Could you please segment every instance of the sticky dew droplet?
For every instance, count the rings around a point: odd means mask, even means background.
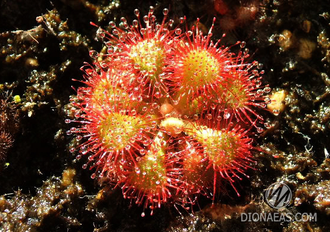
[[[144,23],[146,23],[146,25],[149,21],[149,17],[146,15],[144,15],[143,18]]]
[[[199,115],[198,114],[194,114],[193,117],[194,120],[198,120],[199,119]]]
[[[111,21],[110,20],[109,25],[111,28],[115,28],[116,27],[116,23],[113,21]]]
[[[180,35],[182,33],[182,29],[180,28],[176,28],[175,30],[175,34],[178,35]]]
[[[272,111],[275,116],[278,116],[280,112],[278,109],[275,109]]]
[[[93,59],[96,59],[98,57],[98,53],[94,50],[90,50],[89,52],[89,56]]]
[[[244,42],[243,40],[240,44],[240,48],[242,49],[245,48],[246,44],[245,40]]]
[[[261,133],[265,130],[261,127],[257,127],[257,132],[259,133]]]
[[[267,87],[264,87],[264,92],[266,93],[270,93],[271,92],[271,88],[269,86],[265,86]]]
[[[157,19],[155,15],[152,15],[151,18],[151,22],[154,23],[155,23]]]
[[[167,16],[169,12],[168,8],[164,8],[163,11],[163,15],[166,16]]]
[[[266,129],[270,129],[271,127],[270,123],[266,122],[265,121],[264,125]]]
[[[155,7],[151,6],[149,8],[149,13],[152,14],[154,13],[154,8]]]
[[[229,112],[225,112],[223,116],[224,119],[229,119],[231,115]]]
[[[112,34],[116,36],[119,35],[119,31],[117,29],[113,29]]]
[[[155,94],[154,92],[154,97],[156,98],[160,98],[161,96],[161,94],[158,90]]]
[[[139,17],[140,13],[139,9],[135,9],[134,12],[134,14],[137,16],[135,17]]]
[[[125,24],[126,22],[127,24],[127,19],[125,17],[121,17],[120,20],[121,22]]]

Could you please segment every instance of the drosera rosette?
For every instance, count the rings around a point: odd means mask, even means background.
[[[91,55],[94,59],[93,65],[85,65],[83,69],[85,75],[84,86],[77,89],[77,96],[73,102],[75,119],[66,121],[78,124],[69,130],[68,134],[75,134],[77,140],[83,140],[78,148],[79,154],[77,158],[88,155],[88,162],[82,167],[96,170],[92,177],[100,177],[121,188],[124,197],[143,207],[143,217],[147,208],[153,211],[165,204],[180,206],[187,210],[192,209],[200,195],[211,197],[214,204],[217,195],[225,192],[225,181],[239,194],[235,186],[246,174],[247,169],[252,168],[254,145],[250,137],[263,121],[256,110],[264,107],[264,95],[268,90],[262,86],[261,77],[264,71],[259,71],[260,65],[256,62],[249,63],[248,51],[243,49],[246,43],[238,42],[240,49],[237,55],[229,51],[232,47],[220,46],[221,39],[214,43],[211,38],[215,21],[206,35],[200,31],[198,24],[191,29],[185,31],[179,26],[172,29],[173,20],[167,20],[168,10],[164,9],[164,18],[158,25],[152,6],[147,15],[142,17],[143,23],[140,22],[140,12],[135,10],[136,19],[129,25],[124,17],[118,28],[114,22],[110,22],[110,32],[99,28],[98,35],[106,43],[101,53],[90,51]],[[181,25],[186,18],[180,18]]]
[[[139,9],[135,9],[134,13],[137,18],[133,20],[132,25],[129,25],[126,19],[122,17],[118,28],[113,20],[109,23],[111,32],[100,29],[99,36],[104,40],[107,47],[107,54],[105,54],[106,59],[110,59],[114,67],[120,70],[126,70],[122,74],[123,83],[131,92],[136,91],[142,96],[144,101],[153,101],[162,98],[168,97],[168,90],[164,83],[164,74],[172,56],[174,31],[170,29],[173,25],[174,21],[171,19],[167,21],[168,9],[164,8],[163,13],[164,17],[160,25],[154,14],[154,9],[151,5],[148,14],[142,17],[143,23],[141,22]]]

